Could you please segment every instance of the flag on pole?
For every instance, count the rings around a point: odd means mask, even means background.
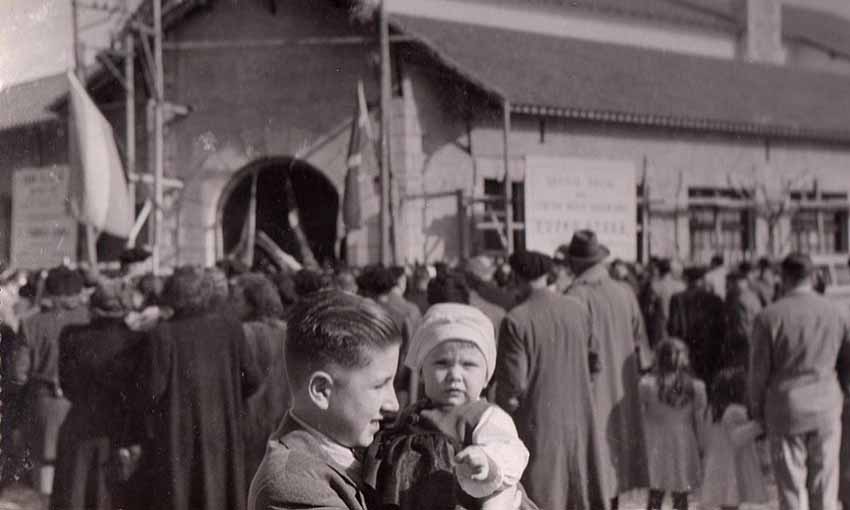
[[[94,228],[99,232],[105,232],[126,239],[132,231],[134,220],[134,204],[129,194],[126,180],[111,126],[88,95],[84,87],[73,73],[68,71],[70,86],[70,109],[73,121],[70,135],[73,139],[71,144],[75,149],[72,154],[72,175],[69,193],[71,212],[80,222]]]
[[[368,110],[366,103],[364,89],[362,81],[358,81],[356,102],[350,137],[347,162],[347,170],[344,189],[342,213],[342,217],[346,232],[360,229],[363,223],[360,186],[361,182],[360,168],[363,162],[364,151],[372,139],[372,134]]]
[[[232,257],[238,260],[248,268],[253,268],[257,232],[256,225],[257,203],[257,184],[259,172],[255,171],[252,175],[249,205],[239,242],[233,251]]]

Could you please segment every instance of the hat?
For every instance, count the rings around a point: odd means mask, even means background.
[[[429,353],[441,343],[452,340],[460,340],[470,342],[476,345],[484,356],[486,367],[486,377],[488,382],[493,376],[496,359],[496,344],[495,333],[492,321],[482,312],[476,308],[468,305],[455,303],[441,303],[430,306],[424,317],[421,324],[411,340],[404,364],[413,370],[417,370],[421,367]]]
[[[553,263],[551,258],[544,254],[534,251],[518,251],[511,254],[508,261],[512,270],[521,277],[527,280],[535,280],[547,274],[552,269]]]
[[[785,257],[781,264],[781,268],[782,272],[795,278],[802,278],[811,275],[814,270],[814,265],[811,258],[808,254],[798,253],[792,253]]]
[[[567,248],[567,256],[569,260],[580,263],[590,264],[594,264],[603,260],[610,254],[610,250],[604,245],[599,242],[596,233],[591,230],[578,230],[574,234]]]
[[[142,262],[146,261],[151,255],[151,252],[141,247],[135,247],[126,249],[120,254],[119,259],[120,265],[125,265]]]
[[[65,266],[59,266],[50,270],[47,275],[45,282],[45,290],[49,296],[73,296],[78,294],[83,290],[84,279],[80,273]]]
[[[492,258],[485,255],[480,255],[475,257],[474,257],[468,261],[466,266],[467,270],[482,280],[491,280],[496,270],[496,266],[493,261]]]

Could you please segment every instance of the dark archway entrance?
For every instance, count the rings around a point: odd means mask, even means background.
[[[300,259],[296,238],[287,218],[291,207],[287,202],[285,190],[285,179],[288,173],[291,179],[296,201],[300,215],[300,223],[317,261],[321,264],[335,259],[339,203],[339,194],[329,179],[318,170],[305,162],[289,158],[274,158],[257,161],[239,172],[224,193],[224,204],[221,210],[222,240],[225,254],[230,253],[238,244],[247,215],[250,202],[252,175],[258,173],[257,191],[257,231],[263,231],[286,252]]]

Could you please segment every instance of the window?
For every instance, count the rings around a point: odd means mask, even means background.
[[[732,262],[746,259],[753,249],[754,241],[754,215],[750,205],[749,193],[741,190],[709,188],[690,188],[689,193],[689,222],[691,249],[691,257],[697,261],[708,262],[713,254],[722,254],[727,261]]]
[[[791,192],[790,197],[795,207],[791,217],[791,250],[809,253],[835,253],[846,252],[848,248],[847,232],[848,228],[848,212],[847,193],[833,193],[801,192]]]
[[[525,221],[524,212],[524,183],[516,180],[512,185],[514,233],[514,250],[521,250],[525,248],[525,237],[521,225]],[[482,242],[484,251],[504,251],[499,231],[492,229],[484,229]],[[504,210],[504,202],[499,200],[485,202],[485,214],[484,221],[488,223],[493,215],[497,217],[503,228],[505,219]],[[485,197],[504,197],[504,182],[499,179],[484,179],[484,191]]]

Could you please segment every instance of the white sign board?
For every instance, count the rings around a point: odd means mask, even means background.
[[[14,172],[12,191],[12,219],[11,264],[15,268],[28,269],[50,268],[61,264],[65,258],[76,259],[77,249],[78,226],[76,220],[68,213],[67,198],[70,171],[68,167],[56,165],[52,167],[21,169]]]
[[[632,162],[596,159],[562,158],[527,156],[525,176],[525,205],[526,247],[552,256],[558,246],[569,242],[575,230],[590,229],[595,231],[600,241],[611,250],[612,256],[627,260],[635,260],[637,255],[636,220],[636,193],[635,166]]]

